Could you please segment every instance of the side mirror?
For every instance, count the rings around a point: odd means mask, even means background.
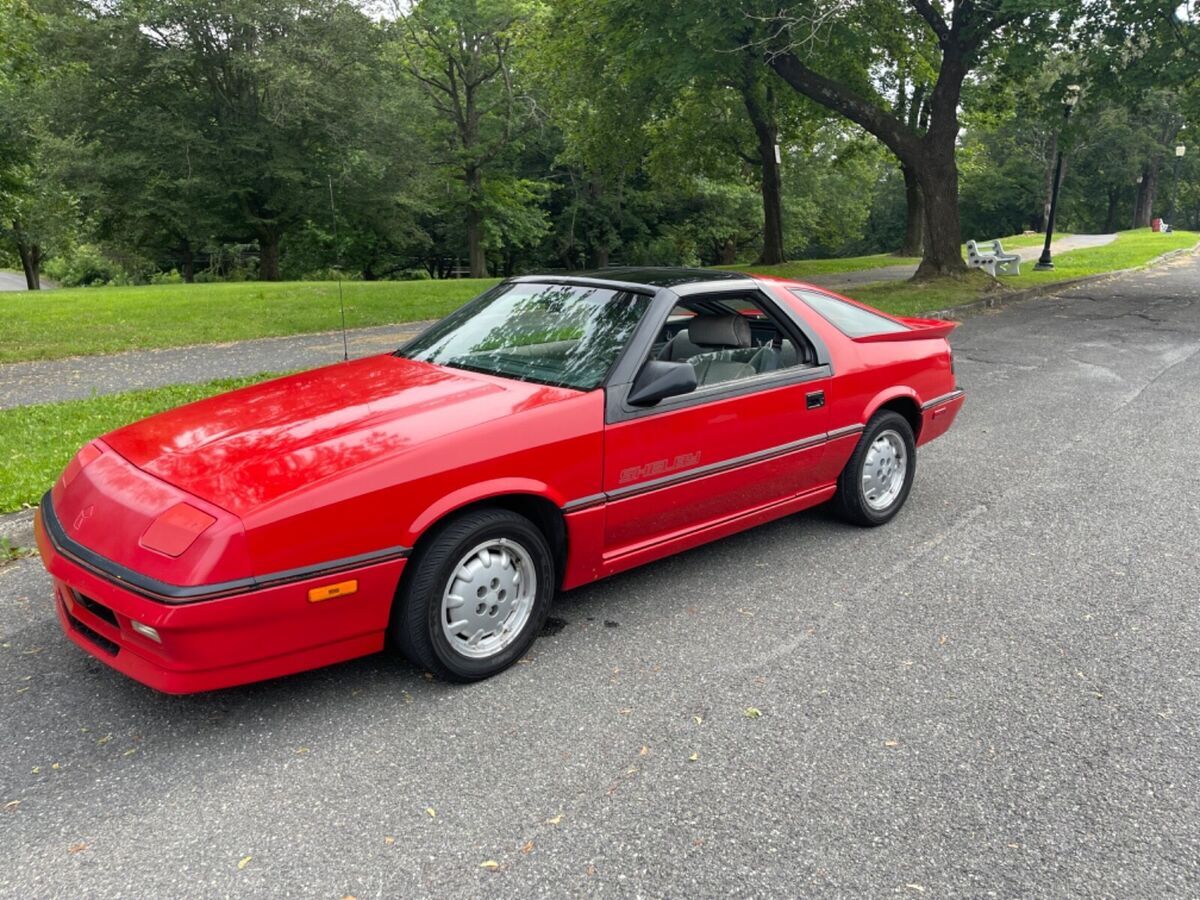
[[[698,384],[694,367],[688,362],[675,362],[656,360],[649,360],[640,371],[633,384],[627,398],[629,404],[637,406],[650,406],[665,398],[686,394],[695,390]]]

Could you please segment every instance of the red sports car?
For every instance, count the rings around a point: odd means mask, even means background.
[[[589,275],[514,278],[486,292],[396,351],[265,382],[166,412],[109,433],[83,447],[42,501],[36,529],[62,626],[71,641],[123,673],[162,691],[186,694],[274,677],[380,651],[389,640],[417,664],[447,679],[467,681],[494,675],[524,655],[539,632],[556,593],[830,500],[851,523],[880,526],[898,513],[912,488],[917,447],[945,433],[963,403],[946,337],[953,323],[890,316],[803,283],[699,270],[610,269]]]

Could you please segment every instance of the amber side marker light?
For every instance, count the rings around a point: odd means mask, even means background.
[[[310,589],[308,593],[308,601],[315,603],[354,593],[359,589],[357,579],[353,579],[337,583]]]
[[[135,620],[131,620],[131,626],[134,631],[156,642],[161,643],[161,638],[156,629]]]

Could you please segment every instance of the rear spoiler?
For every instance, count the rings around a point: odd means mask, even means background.
[[[947,338],[952,331],[960,324],[954,321],[927,319],[897,316],[892,318],[908,327],[907,330],[872,334],[852,338],[857,343],[866,343],[923,340],[941,338]]]

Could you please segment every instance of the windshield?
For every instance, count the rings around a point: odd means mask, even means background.
[[[517,283],[500,285],[438,323],[403,348],[397,355],[420,361],[523,380],[585,390],[598,388],[650,302],[648,297],[633,293],[593,287],[558,284]]]

